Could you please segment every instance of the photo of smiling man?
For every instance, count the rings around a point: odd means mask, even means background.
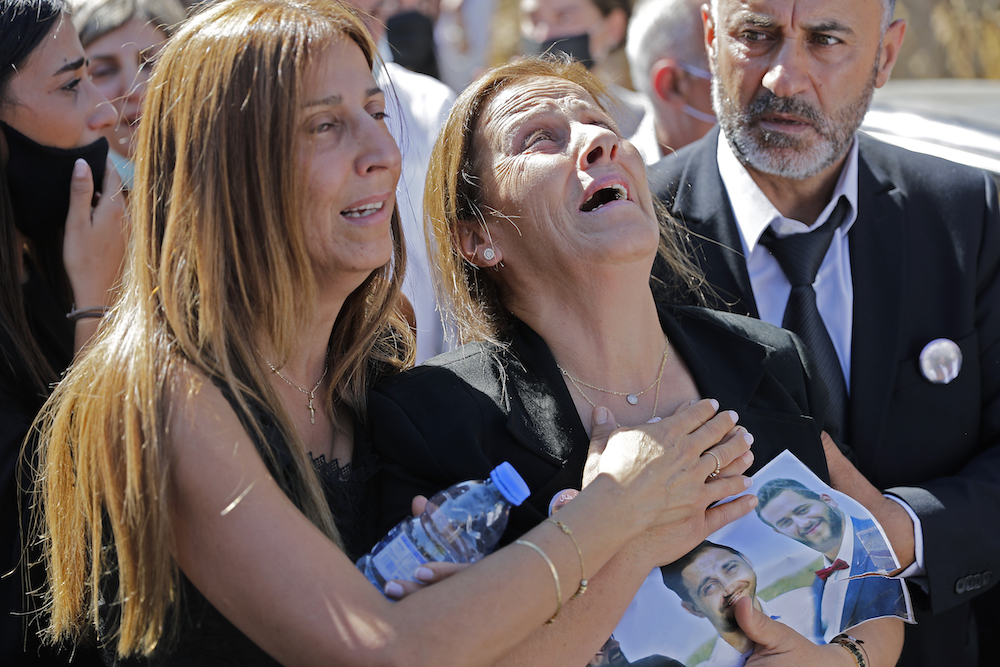
[[[754,644],[739,627],[735,619],[734,603],[741,597],[752,597],[754,606],[773,619],[780,621],[808,637],[815,626],[815,618],[806,611],[813,607],[811,602],[812,592],[806,588],[794,589],[766,602],[757,596],[757,575],[750,560],[743,554],[728,546],[704,541],[699,546],[671,565],[660,568],[664,585],[680,597],[682,608],[690,614],[710,622],[719,636],[707,660],[698,663],[699,667],[726,667],[742,663],[753,650]]]
[[[896,569],[897,565],[882,533],[871,519],[851,516],[842,510],[830,494],[813,491],[797,480],[777,477],[764,483],[757,493],[758,503],[756,509],[758,517],[775,531],[823,555],[823,567],[817,570],[812,584],[817,606],[815,634],[827,641],[846,629],[871,618],[893,615],[906,617],[906,604],[900,581],[877,576],[859,578],[859,575],[874,573],[887,574]]]
[[[742,667],[755,647],[735,621],[735,604],[743,596],[751,599],[755,608],[819,645],[863,622],[892,615],[912,624],[911,604],[902,581],[885,576],[900,568],[881,528],[862,504],[828,486],[786,449],[753,475],[753,485],[744,493],[758,496],[757,510],[724,527],[674,563],[651,571],[613,632],[624,656],[632,662],[651,655],[670,655],[688,667]]]

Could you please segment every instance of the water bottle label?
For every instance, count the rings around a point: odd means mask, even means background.
[[[372,562],[384,580],[388,581],[393,579],[414,581],[414,571],[420,566],[428,562],[405,532],[400,532],[396,537],[382,547],[380,551],[372,557]]]

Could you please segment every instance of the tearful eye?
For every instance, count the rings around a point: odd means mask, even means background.
[[[603,188],[594,193],[580,208],[581,211],[588,212],[595,210],[608,203],[628,198],[627,197],[627,191],[623,185],[615,185],[607,188]]]
[[[546,140],[553,140],[553,135],[547,130],[535,130],[529,134],[524,143],[524,147],[528,148],[541,141]]]

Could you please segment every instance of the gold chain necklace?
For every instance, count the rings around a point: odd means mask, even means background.
[[[582,392],[580,385],[605,393],[625,397],[628,403],[634,406],[638,404],[640,396],[656,386],[658,392],[660,383],[664,370],[667,357],[669,350],[669,340],[665,338],[665,345],[657,379],[646,388],[638,392],[621,392],[603,388],[590,384],[579,379],[570,374],[567,370],[557,363],[557,367],[561,372],[565,376]],[[654,405],[654,417],[656,416]]]
[[[329,367],[328,361],[321,376],[312,390],[307,390],[300,387],[292,382],[284,376],[261,354],[261,357],[273,373],[287,384],[302,393],[308,396],[308,403],[307,407],[310,412],[310,420],[311,424],[315,424],[315,409],[314,404],[315,392],[321,385],[328,373]]]
[[[657,415],[660,389],[660,379],[662,376],[662,365],[661,368],[661,376],[655,381],[656,389],[654,401],[653,412],[651,417],[648,423],[657,419]],[[596,409],[596,405],[587,395],[582,388],[573,377],[567,374],[567,376],[578,391],[593,408]],[[621,424],[616,418],[616,427],[621,428]]]

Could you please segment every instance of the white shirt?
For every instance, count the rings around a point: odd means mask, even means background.
[[[837,230],[813,284],[816,293],[817,305],[838,357],[849,396],[850,384],[851,345],[853,329],[853,287],[848,240],[848,234],[857,218],[859,209],[858,142],[856,136],[848,153],[832,197],[816,221],[810,226],[781,215],[735,156],[724,134],[720,132],[717,147],[717,159],[721,177],[729,198],[740,236],[752,288],[760,319],[781,326],[791,287],[777,260],[758,241],[769,225],[779,237],[811,231],[825,223],[843,194],[851,205],[851,211]],[[915,562],[901,574],[906,578],[925,575],[923,540],[921,523],[912,509],[898,497],[885,494],[905,509],[914,524]]]
[[[610,84],[605,84],[610,104],[607,112],[615,122],[622,137],[629,137],[634,135],[644,117],[653,114],[652,105],[645,95],[610,82]]]
[[[427,254],[425,228],[423,218],[423,192],[432,147],[455,99],[454,91],[432,77],[412,72],[392,62],[388,62],[378,78],[385,91],[388,114],[388,126],[402,153],[402,169],[396,195],[407,252],[407,267],[402,290],[413,306],[417,321],[416,362],[419,363],[448,349],[437,305],[433,279]],[[385,75],[392,84],[385,86]]]
[[[724,135],[720,132],[717,153],[718,164],[740,234],[751,284],[760,318],[780,327],[791,289],[791,285],[777,261],[758,241],[769,225],[779,237],[812,231],[826,222],[843,194],[852,208],[836,232],[813,284],[817,297],[817,306],[835,348],[849,393],[851,346],[853,323],[853,290],[848,242],[848,234],[857,217],[858,205],[858,144],[855,138],[831,199],[818,218],[811,226],[782,216],[753,180],[747,170],[734,155]]]
[[[655,115],[651,109],[645,114],[640,122],[638,127],[633,135],[627,139],[633,144],[642,157],[644,162],[649,167],[657,162],[663,157],[662,150],[656,135],[655,120]]]
[[[850,568],[839,570],[830,574],[824,585],[820,607],[821,620],[824,632],[824,641],[828,643],[831,639],[841,632],[840,626],[851,572]],[[853,562],[854,544],[854,535],[853,524],[851,516],[844,514],[845,525],[841,546],[836,557],[851,566]],[[823,568],[831,566],[833,561],[823,555]]]

